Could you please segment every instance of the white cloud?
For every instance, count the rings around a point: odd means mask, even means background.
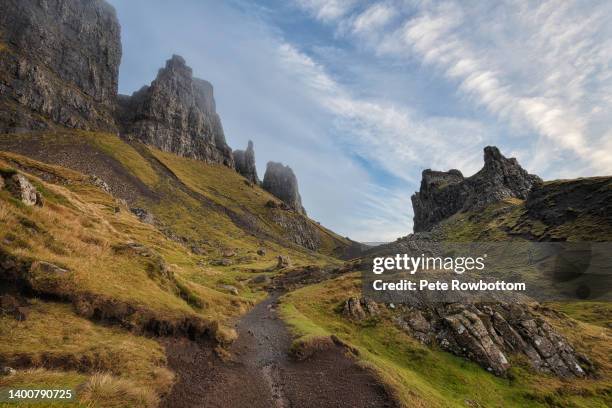
[[[463,170],[470,172],[475,171],[481,163],[470,159],[480,156],[481,146],[485,133],[485,128],[477,122],[451,117],[435,117],[421,118],[411,107],[394,105],[384,101],[371,100],[355,97],[346,89],[329,76],[323,67],[308,56],[288,44],[283,44],[279,49],[279,54],[288,71],[303,88],[310,89],[313,100],[334,115],[336,125],[342,134],[346,135],[344,142],[352,151],[366,158],[400,179],[417,184],[421,173],[414,174],[415,169],[438,165],[444,168],[463,163]]]
[[[455,1],[436,2],[422,1],[406,2],[398,0],[375,3],[362,13],[347,14],[336,22],[339,33],[360,46],[365,43],[375,56],[407,63],[418,61],[442,74],[474,108],[483,107],[517,133],[537,135],[538,139],[530,143],[543,149],[530,164],[538,170],[553,174],[566,166],[553,161],[561,154],[575,158],[574,170],[588,174],[612,172],[609,158],[600,152],[608,146],[606,132],[610,125],[612,78],[612,3],[601,1],[523,1],[498,3]],[[383,10],[402,10],[404,22],[399,26],[388,26],[389,17]],[[366,31],[369,20],[382,22],[383,29]],[[513,141],[504,141],[507,145],[510,149]],[[352,23],[354,30],[345,30]]]
[[[324,21],[332,21],[344,16],[354,7],[358,0],[297,0],[298,5],[302,8],[313,14],[318,19]]]
[[[355,18],[352,24],[352,28],[353,32],[358,34],[363,33],[370,33],[380,29],[386,25],[396,14],[395,10],[391,5],[383,3],[378,3],[371,6],[365,10]]]

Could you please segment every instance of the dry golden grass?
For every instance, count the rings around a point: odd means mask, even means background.
[[[107,373],[97,373],[92,375],[82,387],[80,387],[78,393],[80,402],[89,407],[124,408],[132,407],[153,408],[157,406],[159,401],[159,397],[152,388],[140,386],[129,380],[115,377]]]

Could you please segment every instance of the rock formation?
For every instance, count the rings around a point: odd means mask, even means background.
[[[366,297],[351,297],[345,301],[342,310],[343,315],[347,318],[353,320],[359,321],[365,319],[369,317],[374,317],[379,315],[379,311],[378,306],[375,302],[370,299]]]
[[[260,182],[257,175],[254,150],[253,146],[253,142],[249,140],[248,145],[246,150],[234,150],[233,155],[234,155],[235,165],[237,172],[243,176],[253,184],[259,184]]]
[[[120,29],[114,8],[102,0],[81,1],[61,0],[2,0],[0,18],[0,133],[6,133],[48,128],[51,122],[74,128],[89,129],[115,129],[113,114],[117,95],[118,71],[121,55]]]
[[[481,209],[494,202],[513,197],[525,199],[534,186],[541,184],[542,180],[537,176],[529,174],[518,163],[515,158],[505,158],[496,147],[489,146],[484,149],[484,167],[471,177],[465,178],[460,171],[454,169],[447,172],[433,171],[429,169],[423,171],[420,190],[411,197],[414,211],[414,232],[429,231],[434,225],[460,211],[469,211]]]
[[[120,95],[120,119],[124,134],[168,152],[213,163],[219,163],[234,167],[232,149],[227,145],[220,119],[216,111],[212,85],[206,81],[193,77],[191,68],[187,66],[183,57],[174,55],[166,63],[165,67],[159,70],[157,77],[149,86],[145,86],[131,96]]]
[[[433,304],[414,307],[401,306],[394,319],[397,326],[424,344],[436,344],[443,349],[476,362],[489,371],[497,375],[504,375],[511,366],[509,357],[514,354],[524,354],[535,370],[554,374],[562,378],[583,377],[594,369],[587,357],[577,352],[564,337],[554,330],[540,314],[539,309],[546,311],[538,306],[533,310],[530,306],[519,303],[479,303],[471,304],[451,303],[449,304]],[[561,319],[557,315],[552,319]]]
[[[2,171],[4,172],[0,172],[0,190],[6,188],[12,196],[20,201],[27,206],[32,206],[36,205],[42,207],[44,201],[42,196],[26,177],[21,174]]]
[[[305,215],[306,212],[302,205],[301,198],[299,192],[297,179],[292,169],[288,166],[275,162],[268,162],[262,185],[264,189],[281,200],[295,210]]]

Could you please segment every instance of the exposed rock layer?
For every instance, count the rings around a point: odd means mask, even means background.
[[[0,134],[35,129],[46,129],[51,121],[69,127],[85,129],[115,129],[113,111],[116,102],[119,64],[121,56],[120,29],[114,8],[102,0],[81,1],[59,0],[1,0],[0,21]]]
[[[301,198],[299,192],[297,179],[293,171],[289,166],[285,166],[281,163],[273,162],[268,162],[262,185],[264,189],[281,200],[299,213],[306,214],[306,212],[302,205]]]
[[[206,81],[193,77],[191,68],[186,65],[182,57],[174,55],[158,73],[157,77],[149,86],[145,86],[131,96],[120,96],[120,117],[124,133],[145,143],[176,154],[213,163],[220,163],[233,167],[234,162],[231,148],[227,145],[220,119],[216,111],[212,85]]]
[[[460,211],[467,211],[480,209],[491,203],[512,197],[525,199],[534,186],[541,184],[542,180],[537,176],[527,173],[514,158],[505,158],[496,147],[489,146],[484,149],[484,167],[471,177],[465,178],[460,171],[454,169],[447,172],[434,171],[429,169],[423,171],[420,190],[411,197],[414,211],[414,232],[429,231],[434,225]]]

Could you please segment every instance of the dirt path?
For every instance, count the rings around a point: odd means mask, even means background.
[[[167,408],[203,407],[210,408],[309,408],[374,407],[379,408],[396,406],[385,390],[370,373],[358,366],[338,348],[320,352],[305,361],[297,362],[288,357],[291,338],[283,323],[277,316],[275,308],[276,296],[271,296],[241,318],[236,327],[240,338],[231,346],[232,361],[222,362],[209,348],[203,348],[191,342],[179,339],[167,341],[166,346],[170,367],[179,375],[179,380],[161,406]]]

